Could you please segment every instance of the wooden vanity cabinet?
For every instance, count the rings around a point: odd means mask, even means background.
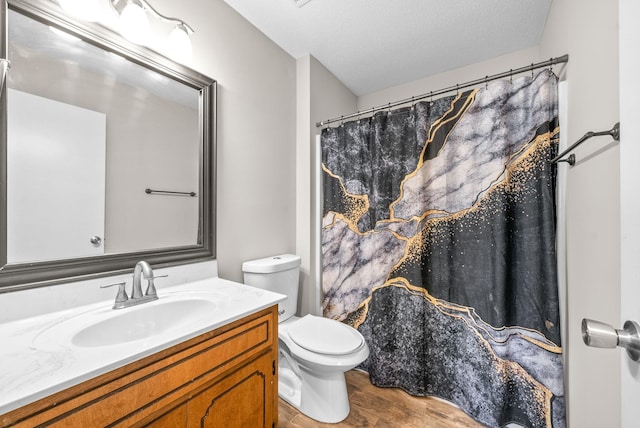
[[[0,416],[0,426],[30,427],[39,426],[68,427],[226,427],[256,427],[275,428],[277,424],[277,305],[152,355],[6,414]]]
[[[184,404],[149,423],[145,423],[136,425],[157,428],[186,426],[191,427],[216,427],[225,428],[236,427],[241,428],[252,427],[277,426],[277,422],[274,418],[270,418],[272,425],[265,425],[269,422],[266,417],[267,409],[265,403],[269,402],[267,395],[274,388],[267,388],[264,373],[272,370],[272,362],[268,355],[264,355],[252,364],[240,368],[232,374],[215,383],[200,393],[193,396]],[[277,406],[273,411],[277,413]]]

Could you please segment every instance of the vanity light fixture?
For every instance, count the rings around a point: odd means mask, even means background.
[[[120,17],[121,34],[129,40],[137,44],[145,44],[147,43],[151,33],[148,15],[152,16],[160,21],[175,24],[166,44],[166,51],[167,55],[179,62],[188,63],[192,60],[192,49],[190,35],[195,32],[190,26],[180,19],[166,16],[160,13],[146,0],[109,0],[112,7]]]
[[[173,29],[169,36],[167,48],[168,54],[177,61],[185,63],[190,63],[192,58],[192,47],[189,35],[193,30],[190,31],[189,27],[185,24],[181,22]]]
[[[121,35],[130,41],[137,44],[146,45],[150,37],[151,31],[149,20],[142,4],[137,0],[129,0],[119,14],[119,25]]]
[[[174,60],[187,64],[191,62],[192,56],[192,48],[190,36],[194,31],[190,26],[180,19],[166,16],[160,13],[146,0],[107,0],[112,10],[119,16],[119,30],[122,36],[134,43],[141,45],[148,45],[151,34],[149,15],[162,22],[167,22],[175,25],[169,36],[165,46],[166,54]],[[57,0],[62,9],[74,17],[88,21],[100,21],[100,13],[103,9],[100,3],[105,0]]]

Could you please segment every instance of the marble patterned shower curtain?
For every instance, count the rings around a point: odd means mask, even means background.
[[[363,333],[372,353],[362,366],[375,385],[401,388],[414,395],[439,397],[454,403],[477,421],[495,428],[513,423],[527,427],[564,427],[565,417],[555,246],[555,165],[549,163],[558,147],[557,77],[548,69],[536,75],[489,83],[484,87],[397,110],[376,113],[374,117],[323,130],[321,138],[324,188],[322,244],[323,315],[349,324]]]

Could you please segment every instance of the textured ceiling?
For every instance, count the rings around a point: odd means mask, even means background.
[[[300,7],[292,0],[224,0],[234,9],[296,59],[310,53],[357,95],[362,95],[438,73],[537,45],[541,37],[552,0],[312,0]]]

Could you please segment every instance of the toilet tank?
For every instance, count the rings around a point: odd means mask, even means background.
[[[286,295],[287,299],[279,303],[278,308],[279,322],[286,320],[295,314],[297,310],[297,306],[299,285],[299,276],[301,260],[299,256],[288,254],[279,255],[255,260],[247,261],[242,264],[243,275],[245,284]]]

